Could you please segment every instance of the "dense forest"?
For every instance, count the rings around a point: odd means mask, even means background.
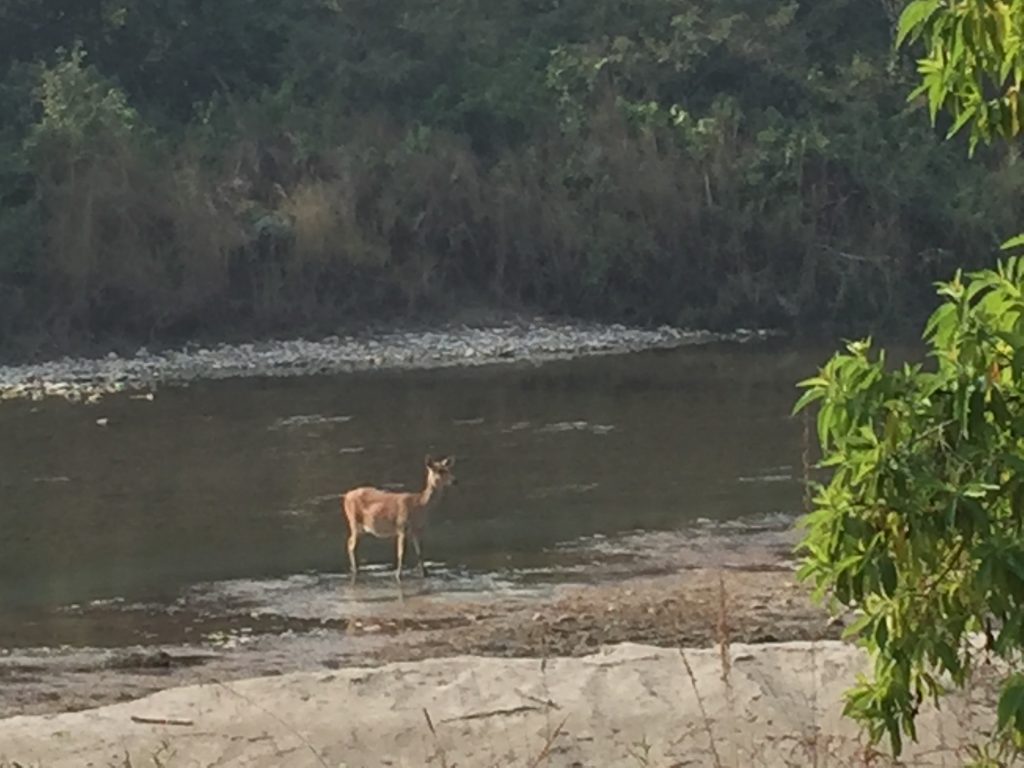
[[[442,317],[474,308],[533,310],[612,320],[713,326],[769,325],[807,331],[894,328],[919,319],[934,298],[931,284],[957,265],[989,263],[1002,237],[1021,228],[1024,177],[1013,147],[983,150],[971,161],[963,141],[943,142],[946,125],[932,130],[920,104],[906,101],[915,77],[913,60],[891,50],[900,0],[237,0],[0,0],[0,349],[27,355],[113,343],[315,332],[363,321]]]

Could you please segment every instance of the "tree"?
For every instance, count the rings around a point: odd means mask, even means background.
[[[0,0],[0,350],[22,354],[131,340],[177,342],[186,336],[331,330],[361,314],[446,311],[469,300],[636,322],[874,329],[912,322],[930,308],[929,281],[949,273],[955,253],[989,253],[1000,233],[1024,217],[1024,178],[1013,169],[973,163],[902,106],[908,72],[891,72],[894,12],[905,0],[690,0],[529,0],[511,5],[459,0]],[[97,281],[70,280],[52,261],[58,252],[82,274],[87,264]],[[64,171],[82,153],[72,184]]]
[[[847,713],[866,723],[873,739],[888,734],[895,753],[900,753],[903,734],[915,738],[914,720],[922,700],[939,698],[946,690],[943,678],[962,688],[979,660],[992,654],[1019,669],[1024,645],[1024,260],[1012,259],[1000,268],[953,279],[939,288],[945,301],[930,318],[924,334],[937,369],[926,372],[921,364],[890,369],[884,351],[873,354],[870,341],[855,342],[828,362],[818,375],[801,383],[806,389],[796,408],[820,401],[817,424],[824,466],[833,470],[830,480],[816,490],[813,510],[805,517],[804,563],[800,576],[815,582],[820,594],[861,615],[847,632],[858,637],[874,658],[874,678],[860,681],[848,696]],[[999,728],[1014,741],[1024,736],[1024,676],[1014,672],[1005,678],[999,707]]]
[[[866,724],[874,740],[888,734],[895,754],[901,751],[903,736],[916,737],[915,720],[921,702],[966,685],[981,658],[996,657],[1004,663],[993,751],[979,752],[979,765],[1000,765],[999,759],[1024,750],[1024,675],[1017,671],[1024,660],[1024,259],[1015,259],[938,285],[943,300],[923,331],[934,366],[906,365],[896,371],[887,366],[884,351],[874,354],[870,340],[852,343],[801,385],[805,390],[794,411],[818,402],[817,429],[824,467],[832,471],[828,482],[817,486],[811,511],[805,518],[804,563],[799,575],[816,583],[816,594],[861,615],[847,632],[868,649],[874,662],[874,677],[860,680],[848,695],[846,712]],[[895,44],[923,43],[927,53],[917,61],[920,83],[909,98],[926,95],[933,126],[942,112],[951,115],[947,138],[969,128],[969,150],[998,138],[1012,143],[1021,132],[1020,88],[1024,73],[1024,4],[1023,0],[915,0],[902,11]],[[1006,249],[1024,244],[1020,235],[1004,244]]]
[[[926,54],[917,61],[920,84],[910,96],[926,95],[933,125],[942,109],[954,118],[946,134],[949,138],[968,126],[971,152],[979,142],[987,143],[994,138],[1013,140],[1020,134],[1022,126],[1021,84],[1024,79],[1024,0],[913,0],[902,13],[897,34],[897,46],[918,42],[924,43]]]

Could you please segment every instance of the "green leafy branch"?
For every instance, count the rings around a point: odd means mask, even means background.
[[[1022,123],[1020,96],[1021,83],[1024,76],[1024,0],[914,0],[904,10],[900,18],[897,34],[897,47],[918,42],[924,43],[925,55],[916,61],[921,82],[908,98],[926,97],[933,126],[940,110],[947,110],[954,118],[946,137],[952,137],[969,125],[969,147],[972,154],[979,142],[988,143],[994,138],[1012,139],[1020,133]]]
[[[967,684],[979,655],[992,655],[1012,665],[1020,662],[1024,645],[1024,259],[1011,258],[994,269],[963,275],[937,286],[944,300],[927,323],[924,334],[933,364],[889,365],[883,352],[873,353],[871,340],[851,342],[813,377],[799,384],[805,390],[794,411],[817,404],[817,432],[829,481],[815,486],[812,511],[801,521],[806,532],[800,577],[814,583],[817,596],[861,615],[847,631],[869,651],[874,662],[873,675],[861,678],[847,696],[846,713],[865,724],[873,740],[888,736],[895,754],[901,753],[904,737],[916,738],[915,720],[921,704]],[[1015,747],[1024,742],[1024,677],[1014,673],[1003,680],[997,724],[1002,739]]]

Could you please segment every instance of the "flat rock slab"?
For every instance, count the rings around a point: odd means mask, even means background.
[[[630,644],[614,646],[582,658],[510,659],[466,656],[315,673],[299,673],[223,684],[215,682],[163,691],[140,700],[82,712],[0,720],[0,765],[61,767],[110,766],[349,766],[596,766],[774,766],[863,764],[864,742],[854,725],[841,717],[842,693],[866,666],[862,652],[841,642],[732,645],[728,655],[728,686],[723,679],[723,658],[718,649],[680,651]],[[941,713],[927,708],[919,718],[919,742],[904,752],[905,765],[961,765],[966,754],[957,750],[992,724],[992,700],[976,690],[945,702]]]

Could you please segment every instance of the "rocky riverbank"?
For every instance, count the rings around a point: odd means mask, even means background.
[[[112,353],[105,358],[64,358],[40,363],[0,366],[0,399],[60,397],[76,402],[97,402],[103,395],[123,391],[150,391],[161,386],[186,384],[194,380],[245,377],[295,376],[379,369],[414,369],[480,365],[504,362],[539,362],[587,355],[620,353],[729,340],[744,341],[766,338],[770,332],[742,330],[727,334],[687,330],[665,326],[653,329],[530,320],[483,327],[455,326],[433,331],[406,330],[355,336],[332,336],[318,340],[301,339],[206,346],[195,345],[153,352],[141,347],[133,356],[123,357]]]

